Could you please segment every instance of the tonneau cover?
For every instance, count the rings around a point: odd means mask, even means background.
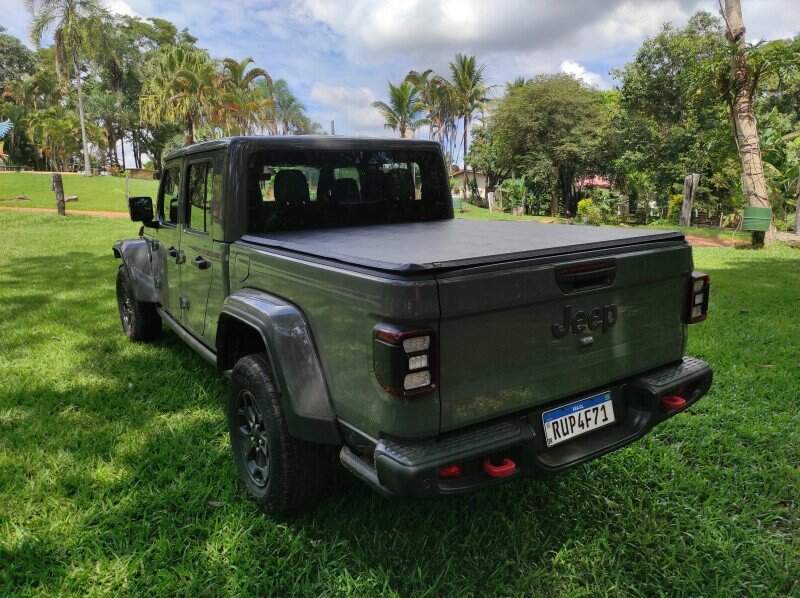
[[[682,232],[647,228],[602,227],[581,225],[549,224],[526,221],[485,221],[455,219],[427,222],[279,232],[245,235],[242,241],[363,267],[405,274],[409,274],[527,258],[544,257],[608,248],[629,246],[662,241],[684,241]]]

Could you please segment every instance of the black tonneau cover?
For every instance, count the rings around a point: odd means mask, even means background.
[[[644,228],[604,227],[507,221],[483,221],[455,219],[427,222],[281,232],[247,235],[241,240],[254,244],[359,266],[402,274],[410,274],[529,258],[546,257],[571,253],[665,241],[684,241],[682,232]]]

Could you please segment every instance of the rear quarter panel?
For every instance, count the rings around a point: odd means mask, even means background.
[[[377,384],[373,370],[373,328],[379,321],[437,330],[439,310],[436,281],[432,278],[405,279],[379,276],[373,272],[351,270],[341,265],[303,259],[293,255],[270,251],[241,241],[231,244],[230,263],[231,293],[243,288],[262,290],[280,297],[298,307],[304,314],[311,330],[337,417],[375,437],[384,434],[408,438],[432,436],[439,432],[440,406],[438,391],[409,400],[399,399],[388,394]]]

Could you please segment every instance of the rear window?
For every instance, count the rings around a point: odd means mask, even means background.
[[[449,218],[451,208],[440,156],[436,152],[338,151],[264,151],[255,153],[249,158],[247,173],[248,213],[248,231],[255,233],[282,230],[294,230],[423,221]]]

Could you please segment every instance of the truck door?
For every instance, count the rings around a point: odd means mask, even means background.
[[[180,287],[180,301],[182,308],[182,324],[211,347],[214,343],[212,327],[206,327],[206,311],[208,299],[214,279],[222,277],[222,262],[219,244],[214,244],[211,233],[212,204],[216,196],[217,202],[221,193],[221,169],[219,163],[213,156],[200,156],[187,161],[186,175],[186,187],[180,251],[185,261],[182,267]]]
[[[181,193],[181,164],[179,160],[166,165],[162,174],[157,201],[157,210],[159,222],[157,233],[158,243],[157,250],[153,252],[153,260],[156,285],[160,289],[161,303],[162,307],[174,317],[179,320],[181,313],[179,302],[180,278],[180,263],[181,259],[179,250],[180,244],[179,208]]]

